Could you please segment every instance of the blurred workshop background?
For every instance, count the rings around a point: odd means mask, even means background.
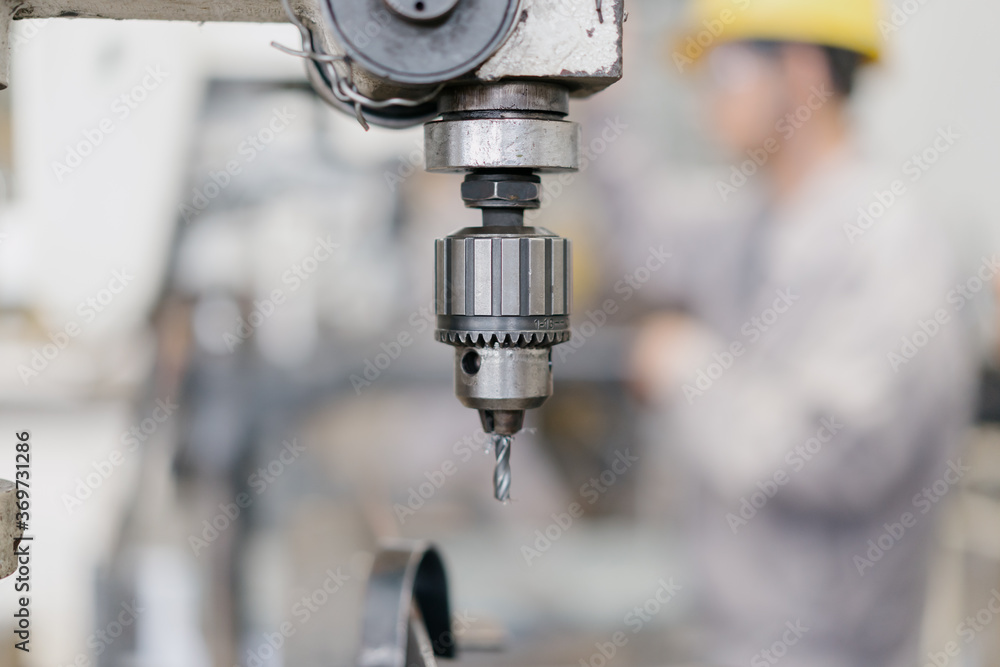
[[[572,110],[596,156],[586,171],[570,178],[545,177],[545,206],[534,220],[574,242],[576,323],[600,320],[555,354],[556,394],[514,442],[512,503],[501,505],[491,497],[493,460],[475,414],[454,400],[450,349],[432,341],[432,241],[476,221],[456,196],[461,178],[422,172],[422,131],[364,130],[317,99],[305,81],[301,61],[269,47],[272,40],[296,46],[299,34],[289,25],[203,25],[56,19],[15,24],[12,86],[0,101],[0,434],[31,429],[33,442],[33,647],[28,655],[0,642],[0,664],[42,666],[350,665],[357,650],[363,587],[378,541],[394,537],[430,539],[440,546],[450,569],[458,640],[475,664],[603,665],[595,646],[634,621],[641,628],[615,658],[622,664],[679,664],[691,657],[698,630],[689,623],[697,589],[677,531],[685,469],[659,441],[624,386],[631,328],[657,299],[656,275],[627,301],[613,287],[644,264],[657,232],[622,220],[594,184],[605,173],[645,164],[661,176],[654,200],[665,220],[727,215],[753,202],[753,184],[723,203],[717,186],[733,169],[706,135],[693,89],[670,60],[667,40],[683,4],[673,0],[629,0],[624,81]],[[910,194],[943,228],[966,275],[1000,247],[996,187],[1000,134],[999,5],[981,0],[924,1],[903,28],[888,35],[886,59],[863,76],[854,104],[865,149],[888,165],[901,165],[949,128],[960,137]],[[983,374],[978,423],[966,435],[975,472],[944,500],[922,640],[930,652],[1000,584],[1000,458],[996,283],[976,294],[970,341]],[[996,626],[954,665],[1000,665]],[[0,581],[0,637],[12,627],[13,582]],[[591,482],[622,456],[630,462],[595,490]],[[0,477],[13,478],[13,447],[3,444]],[[567,515],[572,502],[585,508],[583,517]],[[288,621],[294,634],[275,634]]]

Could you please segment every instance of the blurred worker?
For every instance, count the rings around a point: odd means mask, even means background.
[[[972,376],[965,329],[947,295],[957,281],[938,231],[917,217],[909,182],[901,173],[882,172],[865,163],[853,145],[847,107],[858,69],[880,57],[876,0],[698,0],[694,30],[673,55],[676,63],[694,62],[708,80],[708,113],[715,135],[765,194],[757,214],[721,226],[703,225],[674,245],[669,282],[679,314],[655,316],[639,334],[632,365],[638,389],[666,418],[665,442],[679,447],[694,471],[700,496],[691,506],[698,567],[710,632],[705,657],[711,664],[828,667],[916,667],[934,508],[964,472],[956,447],[969,413]],[[717,186],[724,200],[744,185],[736,178]]]

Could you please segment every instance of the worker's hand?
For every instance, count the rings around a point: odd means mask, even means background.
[[[705,338],[702,327],[693,319],[687,316],[674,313],[665,313],[652,316],[640,326],[629,362],[630,387],[638,399],[645,403],[658,403],[670,399],[675,389],[683,379],[682,375],[690,365],[692,355],[701,356],[705,343]]]

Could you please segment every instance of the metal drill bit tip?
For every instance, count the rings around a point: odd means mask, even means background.
[[[510,456],[512,437],[503,435],[493,434],[493,441],[497,462],[494,474],[494,483],[495,497],[498,501],[505,502],[509,501],[511,480]]]

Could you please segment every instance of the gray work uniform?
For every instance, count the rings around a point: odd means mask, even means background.
[[[914,214],[916,193],[900,187],[894,201],[879,208],[894,177],[867,167],[845,150],[809,179],[792,201],[746,221],[704,226],[671,244],[675,260],[661,284],[705,326],[703,351],[687,361],[662,408],[664,441],[680,449],[698,483],[689,510],[692,543],[710,631],[706,657],[718,664],[826,667],[912,667],[916,664],[936,494],[952,489],[962,474],[958,446],[970,409],[973,378],[972,349],[960,298],[948,293],[962,277],[950,269],[950,258],[940,234]]]

